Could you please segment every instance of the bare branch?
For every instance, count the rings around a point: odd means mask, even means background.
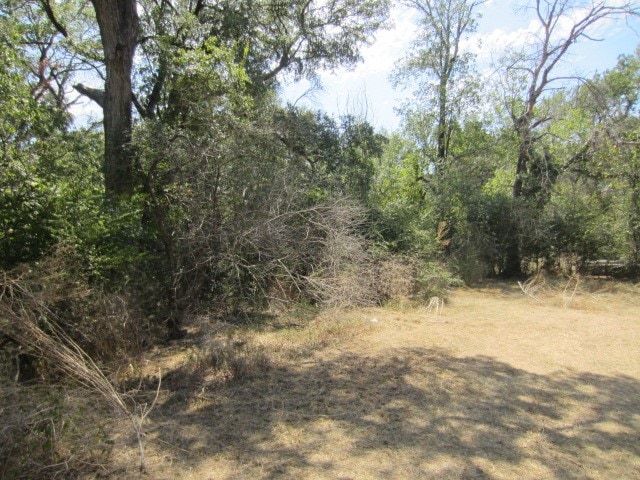
[[[104,108],[105,93],[104,90],[87,87],[82,84],[77,84],[73,86],[76,91],[92,100],[96,103],[101,107]]]

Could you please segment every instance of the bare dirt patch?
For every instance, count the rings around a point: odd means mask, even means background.
[[[223,348],[235,349],[240,366],[236,371],[231,357],[225,370],[207,368],[202,348],[175,346],[172,369],[164,374],[162,397],[152,414],[146,439],[149,471],[146,478],[169,479],[580,479],[640,479],[640,290],[636,287],[593,287],[575,290],[569,304],[562,288],[539,290],[534,298],[524,294],[517,284],[491,284],[483,288],[456,290],[440,314],[423,308],[371,309],[331,314],[302,325],[265,326],[261,331],[244,333],[199,325],[199,334],[225,338]],[[112,477],[133,478],[135,453],[132,447],[131,455],[113,459],[123,467]],[[118,441],[134,446],[127,437]]]

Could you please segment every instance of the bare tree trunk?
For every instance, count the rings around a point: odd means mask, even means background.
[[[448,159],[448,147],[446,139],[447,137],[447,132],[450,127],[447,120],[447,103],[448,99],[447,92],[447,80],[442,80],[439,90],[439,107],[438,120],[437,143],[437,159],[438,169],[443,169]]]
[[[108,196],[129,195],[133,193],[133,179],[132,175],[133,157],[130,145],[131,140],[133,95],[131,79],[134,55],[137,44],[139,22],[136,0],[92,0],[101,36],[105,60],[106,76],[103,108],[104,116],[103,120],[105,140],[104,168],[105,182],[105,191]]]

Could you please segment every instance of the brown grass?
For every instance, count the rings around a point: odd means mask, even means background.
[[[5,275],[0,284],[0,334],[5,335],[31,355],[35,362],[46,365],[49,370],[74,381],[85,393],[76,395],[82,401],[87,396],[100,397],[115,415],[123,416],[129,420],[131,429],[136,435],[140,459],[139,469],[142,473],[145,469],[144,442],[144,423],[158,397],[161,382],[159,374],[156,395],[151,404],[137,402],[131,397],[128,402],[93,359],[60,325],[60,318],[41,301],[19,280],[12,280]],[[8,430],[32,430],[27,436],[36,440],[14,439],[0,434],[0,474],[6,473],[16,479],[23,469],[21,465],[12,465],[12,443],[26,453],[27,457],[32,457],[33,444],[41,443],[48,445],[49,456],[39,455],[43,460],[41,476],[45,477],[68,473],[75,467],[74,453],[57,464],[49,464],[52,459],[58,460],[62,453],[55,425],[63,414],[68,416],[71,404],[61,409],[62,415],[54,412],[52,399],[59,403],[62,395],[51,395],[50,401],[43,400],[44,395],[36,388],[22,388],[18,385],[6,385],[7,392],[14,393],[14,397],[19,398],[24,394],[25,402],[43,399],[42,406],[15,409],[0,410],[0,429],[3,434]],[[52,424],[42,431],[39,440],[30,425],[34,424],[33,418],[37,419],[36,424]],[[52,475],[45,474],[44,470],[55,468]],[[83,445],[77,445],[77,449],[85,450]],[[78,429],[83,433],[89,429]],[[9,393],[4,399],[11,398]],[[64,388],[56,388],[62,392]]]
[[[295,319],[268,322],[261,329],[241,332],[230,326],[201,321],[191,326],[191,343],[177,344],[149,358],[149,374],[160,364],[170,365],[156,410],[152,413],[147,439],[148,478],[161,479],[609,479],[640,479],[640,288],[628,285],[586,282],[549,281],[530,298],[515,284],[487,283],[482,289],[457,289],[441,310],[423,308],[395,310],[375,308],[331,313],[311,321]],[[135,441],[125,436],[117,441],[121,455],[114,459],[112,478],[135,478]],[[254,374],[233,376],[234,364]]]

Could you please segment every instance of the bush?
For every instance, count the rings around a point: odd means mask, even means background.
[[[100,286],[91,286],[81,258],[74,247],[60,244],[51,254],[34,263],[24,265],[4,274],[4,278],[0,280],[0,308],[7,312],[21,311],[38,319],[43,313],[55,319],[60,328],[75,342],[94,359],[105,362],[116,360],[122,362],[139,352],[144,345],[149,343],[152,334],[151,325],[129,296],[106,293]],[[7,318],[0,326],[0,330],[11,336],[11,325],[6,324]],[[47,370],[46,364],[40,362],[38,368]],[[39,371],[38,375],[46,375],[46,371]]]
[[[225,379],[240,380],[250,379],[260,375],[270,368],[271,362],[264,348],[260,345],[254,344],[247,340],[242,340],[231,338],[218,338],[209,341],[204,345],[198,359],[198,366],[211,367],[215,370],[216,374]]]

